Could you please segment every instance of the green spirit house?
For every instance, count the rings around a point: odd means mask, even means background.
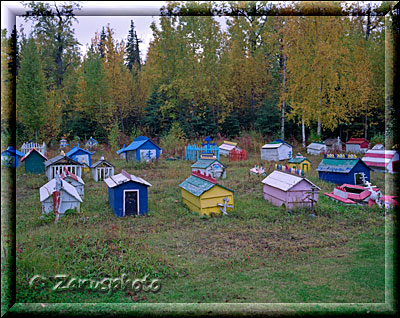
[[[33,148],[21,159],[21,163],[25,161],[25,172],[30,173],[36,174],[40,174],[45,172],[45,163],[48,159],[47,157],[35,148]]]

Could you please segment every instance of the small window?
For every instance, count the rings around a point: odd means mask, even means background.
[[[354,175],[355,181],[355,185],[365,185],[365,181],[367,181],[367,177],[366,177],[364,172],[359,172],[361,173],[355,173]]]

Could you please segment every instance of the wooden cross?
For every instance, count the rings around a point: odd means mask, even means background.
[[[317,187],[313,186],[312,186],[310,191],[305,192],[307,195],[308,193],[307,198],[310,202],[311,200],[311,210],[314,211],[314,202],[316,202],[318,201],[314,199],[316,193],[318,193]]]
[[[229,208],[233,208],[233,206],[227,204],[228,200],[229,201],[228,197],[226,197],[223,199],[224,203],[224,204],[217,203],[217,206],[221,206],[224,208],[220,208],[220,209],[223,214],[224,215],[228,215],[227,211],[226,213],[226,208],[229,207]]]

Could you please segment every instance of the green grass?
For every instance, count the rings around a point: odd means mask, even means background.
[[[385,301],[385,217],[383,211],[377,208],[341,206],[322,194],[333,189],[334,185],[319,181],[315,169],[322,157],[309,157],[314,169],[305,176],[322,188],[314,218],[307,209],[297,209],[291,215],[282,207],[275,207],[262,198],[262,177],[250,176],[248,171],[259,159],[259,153],[251,153],[249,161],[232,163],[223,157],[221,161],[228,166],[227,178],[219,183],[234,190],[235,210],[227,217],[201,217],[191,212],[183,205],[178,184],[191,174],[190,161],[161,161],[150,164],[127,163],[123,160],[107,158],[116,166],[116,173],[123,169],[146,180],[153,185],[149,190],[149,217],[121,218],[114,216],[108,204],[107,186],[104,182],[95,183],[90,176],[85,176],[85,197],[81,206],[81,212],[62,217],[56,225],[51,220],[41,219],[41,205],[39,201],[39,188],[48,181],[44,175],[27,175],[21,167],[17,172],[16,230],[17,252],[17,302],[105,302],[109,303],[132,302],[213,303],[217,302],[248,303],[332,303],[377,303]],[[123,291],[118,290],[112,293],[85,290],[57,292],[38,286],[30,287],[28,282],[36,273],[48,277],[59,274],[67,274],[71,277],[101,279],[107,277],[117,277],[123,273],[139,279],[148,273],[149,279],[160,278],[162,287],[159,293]],[[385,174],[372,173],[371,180],[387,194],[384,189],[394,180],[385,180]]]

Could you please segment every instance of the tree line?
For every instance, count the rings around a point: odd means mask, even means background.
[[[385,52],[392,43],[386,31],[384,14],[389,11],[391,2],[382,2],[378,7],[369,3],[325,2],[293,2],[283,8],[271,2],[248,1],[244,2],[169,2],[161,9],[159,24],[151,23],[152,37],[146,58],[140,55],[141,40],[137,36],[133,19],[127,34],[127,41],[116,41],[112,26],[106,24],[99,33],[95,33],[86,54],[82,56],[73,28],[76,12],[81,8],[79,3],[55,4],[36,2],[23,3],[29,10],[25,18],[32,22],[32,31],[28,36],[22,32],[8,36],[2,29],[2,90],[12,83],[13,69],[16,74],[16,129],[19,142],[34,138],[58,140],[62,136],[87,138],[92,136],[100,141],[118,143],[121,135],[132,135],[138,132],[152,136],[162,136],[177,130],[188,138],[207,135],[234,137],[245,131],[255,130],[264,135],[302,140],[318,139],[333,136],[370,138],[375,135],[388,133],[385,129]],[[13,103],[9,95],[2,94],[2,103]],[[316,15],[314,11],[330,13]],[[279,16],[277,12],[291,12]],[[227,17],[223,21],[218,15]]]

